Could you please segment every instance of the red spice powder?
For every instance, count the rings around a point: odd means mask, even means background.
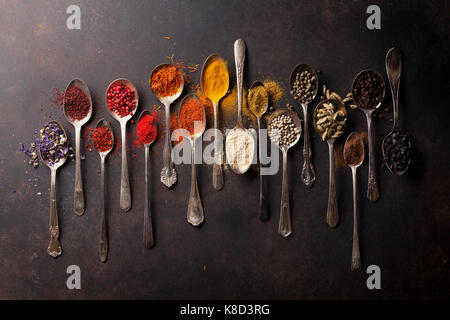
[[[137,125],[137,134],[138,138],[142,143],[147,144],[148,144],[155,140],[157,132],[156,122],[154,116],[150,114],[145,114],[139,121]]]
[[[110,150],[113,146],[113,137],[108,127],[104,126],[105,125],[101,125],[95,129],[93,135],[93,142],[95,147],[97,151],[102,152],[104,152]]]
[[[192,98],[187,101],[182,107],[180,111],[179,119],[178,120],[178,124],[180,128],[188,130],[191,136],[199,132],[202,128],[198,122],[202,123],[205,121],[204,116],[204,110],[201,103],[198,99]]]
[[[74,86],[70,88],[66,91],[64,101],[67,113],[70,118],[74,120],[81,120],[85,118],[88,114],[90,110],[90,102],[88,96],[79,88]]]

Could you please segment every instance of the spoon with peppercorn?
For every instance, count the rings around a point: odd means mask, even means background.
[[[99,244],[99,257],[102,262],[106,262],[108,251],[108,237],[106,217],[105,194],[105,160],[106,156],[110,153],[113,148],[114,144],[114,136],[111,128],[108,122],[107,123],[104,119],[100,119],[97,124],[93,134],[93,143],[96,150],[100,157],[101,161],[101,228]]]
[[[398,96],[402,67],[402,58],[400,50],[396,48],[392,48],[387,54],[386,59],[386,68],[391,90],[393,105],[393,127],[391,131],[383,140],[382,147],[383,159],[389,171],[394,174],[399,175],[403,175],[408,169],[410,162],[410,157],[412,145],[410,136],[405,134],[400,134],[399,130],[398,109]]]
[[[129,211],[131,207],[131,195],[127,159],[126,134],[126,124],[134,115],[136,113],[139,102],[139,96],[136,88],[129,80],[120,78],[113,81],[108,87],[106,93],[106,98],[108,110],[112,117],[120,123],[121,131],[121,177],[120,200],[120,207],[125,212]]]
[[[309,131],[308,104],[316,97],[318,90],[318,78],[314,68],[306,64],[299,64],[292,71],[290,79],[290,91],[296,101],[298,101],[301,105],[303,110],[304,126],[304,145],[303,150],[304,162],[302,170],[302,180],[307,187],[311,187],[315,181],[316,178],[314,168],[311,159],[312,153],[310,144]]]
[[[56,175],[57,169],[63,165],[67,161],[68,145],[67,136],[64,128],[58,121],[51,121],[40,130],[40,137],[39,152],[42,162],[51,170],[50,206],[49,231],[51,239],[47,251],[49,255],[55,258],[62,254],[62,248],[58,238],[60,233],[57,210],[56,197]]]
[[[148,180],[148,167],[149,151],[150,147],[156,138],[157,131],[157,127],[151,114],[148,110],[144,110],[139,117],[137,127],[137,136],[140,142],[144,145],[145,157],[145,174],[144,217],[143,239],[144,245],[147,249],[149,249],[154,246],[154,239],[152,222],[151,215],[151,210],[149,201]]]
[[[350,167],[352,171],[353,191],[353,235],[352,256],[351,271],[357,271],[361,269],[361,261],[359,241],[358,227],[357,206],[357,187],[356,178],[357,168],[363,163],[365,154],[364,151],[364,144],[359,134],[353,131],[347,138],[344,147],[344,160],[346,164]]]
[[[160,70],[164,68],[168,68],[175,67],[171,64],[160,64],[154,68],[150,76],[150,86],[152,90],[154,96],[165,106],[165,121],[166,119],[165,128],[166,128],[165,141],[163,153],[163,160],[164,164],[163,168],[161,172],[161,181],[165,186],[169,188],[174,185],[177,181],[177,174],[174,166],[172,160],[172,145],[170,139],[170,107],[173,102],[180,97],[183,91],[184,87],[184,77],[180,75],[181,81],[179,87],[176,92],[172,95],[168,96],[161,96],[158,92],[154,91],[152,87],[152,83],[153,75]],[[165,80],[163,81],[169,82],[169,80]],[[178,74],[180,72],[177,70]]]
[[[369,158],[368,186],[367,193],[367,198],[371,201],[376,201],[379,197],[379,193],[376,175],[376,172],[374,131],[372,123],[373,112],[381,106],[385,93],[385,85],[383,77],[377,72],[373,70],[363,70],[355,77],[352,86],[352,94],[353,100],[358,109],[364,112],[367,120],[368,134]]]
[[[79,79],[73,79],[68,85],[65,92],[64,101],[64,106],[63,110],[67,121],[73,125],[75,129],[75,177],[74,200],[74,212],[81,217],[85,210],[85,206],[81,167],[80,140],[82,126],[90,120],[92,113],[92,101],[90,92],[85,82]]]
[[[295,145],[300,139],[302,128],[300,119],[298,117],[297,113],[289,109],[284,108],[274,111],[270,116],[268,122],[268,134],[271,142],[282,151],[283,159],[282,193],[281,199],[280,214],[278,233],[284,237],[288,237],[292,232],[290,204],[288,182],[287,154],[289,149]]]

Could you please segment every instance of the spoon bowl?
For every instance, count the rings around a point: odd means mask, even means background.
[[[99,127],[103,126],[107,128],[111,134],[112,139],[112,143],[111,148],[105,151],[101,151],[97,149],[97,148],[94,143],[94,147],[96,151],[99,155],[101,157],[105,157],[111,152],[114,147],[114,137],[112,129],[110,125],[106,120],[102,119],[100,119],[97,123],[95,128],[94,130],[98,128]]]
[[[41,148],[39,148],[39,154],[42,161],[46,166],[52,170],[56,170],[55,171],[65,163],[67,159],[67,155],[63,158],[62,158],[56,163],[52,164],[51,165],[47,159],[45,159],[42,153]],[[48,122],[50,124],[55,124],[63,131],[63,135],[65,138],[66,139],[65,146],[66,148],[68,145],[67,134],[65,128],[57,121],[53,120]]]
[[[201,100],[196,94],[192,93],[187,95],[182,99],[182,100],[178,109],[178,117],[179,119],[180,115],[182,109],[187,102],[192,99],[199,101],[202,106],[203,116],[202,127],[201,125],[200,131],[196,132],[192,135],[186,135],[185,137],[189,139],[191,141],[193,141],[202,136],[206,128],[206,115],[205,110],[202,104]]]
[[[249,107],[250,112],[258,119],[261,119],[262,117],[267,111],[269,107],[269,98],[268,100],[263,111],[261,115],[257,115],[253,113],[253,112]],[[254,81],[250,88],[250,90],[255,88],[258,87],[264,87],[264,84],[260,81],[256,80],[258,81]]]
[[[84,81],[79,79],[74,79],[70,81],[70,82],[67,86],[65,92],[67,92],[70,88],[74,87],[78,87],[88,98],[90,104],[89,111],[85,118],[79,120],[73,119],[70,117],[67,111],[65,96],[64,99],[64,106],[63,111],[66,118],[68,122],[72,124],[74,126],[80,126],[80,127],[89,121],[92,115],[93,111],[92,102],[92,98],[88,87]]]
[[[337,100],[326,99],[318,103],[313,112],[313,125],[317,133],[320,135],[323,133],[317,126],[316,120],[317,118],[317,113],[320,108],[325,104],[327,103],[331,103],[336,107],[340,110],[339,111],[343,112],[346,118],[347,118],[347,110],[345,106]],[[333,143],[335,139],[328,138],[327,141],[332,141]]]
[[[313,96],[311,100],[315,100],[313,99],[317,96],[318,90],[318,77],[316,72],[314,68],[311,66],[307,64],[297,64],[299,65],[295,66],[291,73],[290,80],[290,89],[292,92],[295,83],[297,74],[303,72],[303,71],[307,71],[312,74],[315,78],[315,90]]]
[[[283,109],[274,110],[276,111],[272,112],[268,120],[268,131],[269,137],[272,130],[272,120],[281,115],[286,115],[292,118],[293,121],[296,127],[300,130],[300,134],[297,137],[291,144],[287,146],[283,145],[281,146],[276,142],[271,140],[271,142],[281,150],[283,149],[287,151],[289,149],[295,145],[299,140],[301,136],[302,130],[301,120],[299,118],[296,112],[286,108],[281,108]]]
[[[184,87],[184,78],[185,77],[181,76],[181,82],[180,86],[175,94],[171,96],[162,97],[156,92],[151,88],[153,94],[161,103],[165,105],[168,104],[172,104],[175,100],[179,98],[183,91]],[[174,65],[170,64],[160,64],[153,69],[150,75],[150,81],[155,73],[161,69],[167,67],[171,67]]]
[[[137,110],[139,103],[139,97],[138,92],[136,88],[133,83],[128,80],[123,78],[119,78],[111,82],[108,87],[106,91],[105,97],[105,101],[108,101],[107,94],[109,90],[112,86],[115,86],[120,84],[134,90],[134,99],[136,102],[135,107],[132,111],[132,114],[124,117],[120,117],[117,113],[113,111],[108,107],[107,106],[108,110],[112,117],[120,123],[125,123],[129,121],[134,115],[137,111]]]

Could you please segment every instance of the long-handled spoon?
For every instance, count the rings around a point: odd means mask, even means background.
[[[73,125],[75,129],[75,177],[74,200],[74,212],[79,216],[83,214],[85,210],[85,206],[83,186],[81,170],[80,138],[82,126],[90,120],[93,110],[92,105],[92,101],[91,97],[90,92],[85,82],[79,79],[73,79],[68,85],[66,89],[66,93],[69,89],[73,87],[77,87],[88,97],[90,105],[89,111],[85,118],[80,120],[72,119],[66,109],[66,95],[64,101],[64,113],[67,121]]]
[[[237,39],[234,44],[234,50],[236,69],[237,83],[238,105],[238,116],[237,125],[233,129],[229,131],[227,135],[227,139],[232,136],[247,136],[242,140],[248,141],[252,141],[253,137],[251,133],[246,129],[244,128],[242,118],[242,109],[243,87],[243,79],[245,56],[245,52],[246,48],[245,43],[242,39]],[[236,163],[235,159],[230,159],[229,154],[231,153],[226,152],[227,156],[227,160],[230,165],[231,169],[237,174],[241,174],[245,173],[249,169],[251,165],[251,161],[254,157],[254,148],[248,147],[245,151],[245,158],[249,159],[251,160],[244,164]],[[229,144],[233,146],[233,143]]]
[[[350,167],[352,172],[353,190],[353,235],[352,256],[351,271],[357,271],[361,269],[361,261],[359,241],[358,225],[357,208],[357,185],[356,180],[357,168],[363,163],[364,159],[364,144],[358,133],[354,132],[347,137],[344,147],[344,158],[345,164]],[[348,150],[347,145],[350,142],[359,144],[359,150],[362,151],[360,159],[354,163],[349,163],[348,158],[348,154],[345,153],[346,150]],[[355,142],[351,140],[356,139]]]
[[[157,131],[156,123],[154,123],[155,129],[155,135],[153,139],[149,142],[145,142],[140,139],[138,134],[138,138],[144,146],[145,154],[145,192],[144,199],[145,197],[144,208],[144,219],[143,238],[144,246],[148,249],[154,246],[154,239],[152,222],[151,213],[151,207],[149,202],[148,181],[148,173],[149,149],[151,145],[154,141],[156,137],[156,129]],[[138,127],[141,120],[146,115],[150,115],[150,111],[144,110],[139,117],[138,122]]]
[[[96,130],[101,127],[107,128],[110,135],[111,140],[111,144],[109,149],[103,150],[99,150],[94,142],[94,146],[100,157],[101,161],[101,229],[99,243],[99,257],[102,262],[106,262],[108,251],[108,237],[106,216],[105,197],[105,160],[106,156],[110,153],[113,148],[114,144],[114,136],[111,127],[104,119],[100,119],[96,126]]]
[[[139,102],[139,98],[137,90],[133,84],[129,80],[120,78],[113,81],[107,88],[106,95],[112,86],[116,86],[120,84],[134,90],[134,99],[136,103],[131,115],[128,115],[124,117],[119,116],[117,113],[108,108],[108,110],[114,119],[120,123],[121,131],[121,142],[122,146],[121,155],[121,178],[120,201],[120,205],[121,209],[125,212],[129,211],[131,207],[131,193],[129,181],[129,176],[127,160],[126,133],[126,125],[129,120],[133,117],[137,110]]]
[[[179,109],[179,116],[185,104],[192,99],[197,99],[200,103],[203,113],[203,120],[201,126],[199,130],[194,130],[194,134],[188,136],[184,136],[190,141],[191,147],[191,161],[192,165],[191,170],[191,185],[188,208],[187,211],[187,221],[194,226],[199,226],[204,220],[204,214],[201,200],[198,187],[196,168],[195,157],[196,140],[201,137],[206,127],[206,120],[205,111],[202,104],[200,99],[197,95],[193,94],[189,94],[182,99],[181,105]],[[199,124],[194,122],[194,129],[197,129]]]
[[[393,127],[390,133],[383,139],[382,148],[383,158],[390,172],[399,175],[403,175],[408,169],[411,160],[408,155],[408,162],[406,166],[403,170],[398,170],[395,168],[390,166],[386,161],[386,155],[385,144],[388,138],[395,139],[398,141],[402,138],[406,137],[408,142],[409,150],[411,147],[411,138],[407,135],[403,134],[399,134],[398,104],[398,95],[400,83],[402,68],[402,58],[400,50],[396,48],[392,48],[386,55],[386,69],[390,85],[392,97],[393,105]]]
[[[165,106],[166,124],[165,145],[164,143],[163,158],[164,164],[163,168],[161,172],[161,181],[165,186],[169,188],[175,184],[177,180],[177,174],[171,158],[172,151],[172,147],[170,139],[170,106],[181,94],[183,90],[184,86],[184,79],[181,75],[181,82],[180,86],[177,91],[174,95],[165,97],[161,97],[158,93],[152,90],[155,97]],[[151,81],[153,74],[162,68],[173,67],[173,65],[169,64],[161,64],[155,67],[150,76],[150,81]]]
[[[51,173],[50,205],[49,229],[50,237],[50,241],[49,245],[47,249],[48,254],[54,258],[62,254],[62,248],[58,238],[60,233],[57,210],[56,195],[56,175],[57,169],[63,165],[67,159],[67,155],[62,158],[56,163],[52,163],[42,154],[42,150],[43,149],[39,148],[39,152],[42,162],[50,169]],[[50,121],[49,124],[56,124],[62,131],[62,135],[65,140],[65,147],[67,147],[67,136],[64,128],[59,122],[55,121]]]
[[[326,221],[329,226],[333,228],[338,224],[339,220],[339,216],[336,191],[335,176],[334,146],[335,138],[328,138],[326,141],[328,145],[329,151],[329,190],[327,212],[326,217]],[[331,103],[336,106],[344,113],[345,117],[347,116],[347,111],[344,105],[340,104],[337,100],[324,100],[319,103],[314,110],[313,116],[314,122],[313,120],[315,130],[322,136],[322,133],[317,126],[315,119],[318,111],[325,103]]]
[[[278,109],[272,113],[268,121],[268,133],[272,143],[273,143],[282,151],[283,157],[283,166],[282,187],[282,191],[280,211],[280,217],[279,224],[278,233],[284,237],[288,237],[292,233],[291,216],[289,194],[288,181],[288,177],[287,158],[288,150],[298,142],[300,138],[302,129],[301,123],[296,112],[288,109]],[[279,145],[278,142],[273,140],[271,135],[272,125],[272,120],[281,115],[286,115],[292,118],[293,121],[296,128],[300,130],[298,135],[295,140],[288,145]]]
[[[385,89],[384,80],[382,76],[377,72],[373,70],[363,70],[357,75],[353,81],[352,88],[352,92],[353,100],[359,109],[365,113],[367,121],[368,133],[369,159],[368,187],[367,192],[367,198],[371,201],[376,201],[379,197],[379,193],[376,174],[375,151],[374,130],[372,124],[372,115],[375,110],[380,107],[385,94]],[[360,78],[362,76],[367,73],[372,73],[379,79],[382,84],[383,88],[383,93],[382,98],[377,105],[373,105],[371,109],[360,108],[360,102],[355,93],[356,89],[356,85]]]
[[[214,61],[218,61],[223,63],[224,68],[227,68],[226,62],[217,54],[212,54],[206,59],[202,69],[201,76],[201,87],[204,95],[210,99],[213,105],[214,115],[214,129],[219,131],[218,114],[218,108],[219,102],[227,93],[229,85],[229,76],[227,72],[228,80],[228,84],[226,85],[226,89],[222,92],[218,92],[217,96],[212,96],[212,93],[205,89],[210,87],[206,85],[206,81],[205,77],[206,73],[205,71],[210,63]],[[223,157],[223,148],[220,144],[216,134],[214,144],[214,157],[216,160],[213,165],[213,186],[215,190],[222,190],[224,183],[223,171],[222,167]]]
[[[315,181],[316,178],[314,168],[311,160],[312,154],[310,143],[309,130],[308,105],[307,103],[301,103],[303,111],[304,121],[304,145],[303,150],[304,162],[302,170],[302,180],[306,186],[311,187]],[[314,69],[310,65],[304,64],[298,64],[293,70],[291,74],[290,81],[290,89],[292,92],[295,83],[297,74],[303,71],[307,71],[312,74],[315,78],[315,91],[311,100],[315,98],[317,94],[318,90],[318,78],[316,73]]]
[[[269,105],[269,100],[267,100],[267,103],[263,111],[259,114],[253,114],[257,118],[258,134],[258,151],[260,162],[259,161],[260,171],[260,195],[259,216],[262,221],[266,221],[269,217],[268,212],[268,205],[266,199],[264,195],[264,177],[262,173],[262,165],[261,161],[262,157],[262,144],[261,123],[261,119],[264,114],[267,110]],[[252,85],[250,89],[258,87],[264,87],[263,83],[259,81],[255,81]]]

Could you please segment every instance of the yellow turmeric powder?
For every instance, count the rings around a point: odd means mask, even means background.
[[[202,87],[204,95],[211,99],[216,103],[226,94],[229,86],[229,75],[226,62],[219,57],[210,62],[206,67],[202,75]]]

